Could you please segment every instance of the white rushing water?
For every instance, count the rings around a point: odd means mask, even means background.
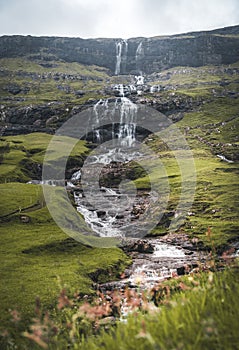
[[[141,76],[142,76],[142,68],[141,59],[143,58],[144,54],[143,44],[141,41],[137,47],[135,57],[136,65],[136,69]]]
[[[126,39],[122,40],[118,41],[120,42],[116,42],[116,61],[115,74],[118,75],[121,73],[121,66],[122,62],[126,63],[127,59],[128,47],[128,43]]]
[[[75,193],[74,194],[75,203],[77,204],[77,211],[83,215],[86,222],[91,228],[91,229],[102,237],[112,237],[114,236],[121,237],[121,233],[119,228],[117,226],[117,212],[109,209],[108,207],[104,208],[104,203],[101,202],[105,200],[103,199],[110,198],[113,202],[114,198],[117,200],[118,196],[116,192],[111,189],[101,188],[104,192],[104,196],[100,195],[97,204],[97,200],[98,199],[94,198],[94,204],[100,205],[101,210],[95,210],[88,205],[84,204],[84,197]]]
[[[124,163],[139,157],[140,153],[134,150],[133,146],[136,139],[136,130],[137,106],[124,96],[122,83],[120,87],[123,97],[116,99],[114,104],[109,104],[107,100],[99,100],[95,105],[93,109],[93,118],[90,122],[94,131],[97,141],[99,145],[87,158],[82,169],[73,174],[71,181],[74,182],[81,179],[86,182],[88,187],[92,188],[91,198],[94,202],[94,206],[88,203],[84,196],[74,193],[75,201],[77,205],[77,210],[84,216],[85,220],[92,230],[102,237],[113,236],[121,237],[120,226],[126,225],[130,220],[131,202],[127,196],[110,188],[95,188],[94,180],[97,175],[97,166],[101,166],[108,165],[113,162],[119,162]],[[112,112],[112,120],[115,113],[119,114],[120,120],[117,128],[112,127],[112,142],[103,142],[100,132],[97,128],[100,124],[100,118],[102,118]]]
[[[116,75],[120,74],[120,70],[122,55],[122,42],[118,42],[117,44],[116,42],[116,62],[115,73]]]
[[[151,268],[149,264],[144,264],[142,265],[137,267],[132,274],[128,280],[130,282],[134,285],[139,285],[144,289],[148,288],[152,288],[155,284],[168,278],[172,277],[173,274],[177,272],[175,268],[161,267],[161,268],[157,270],[153,267],[152,266]]]
[[[180,249],[174,246],[162,243],[155,245],[155,250],[153,254],[153,257],[168,257],[170,258],[185,257],[185,254],[182,249]]]
[[[118,140],[118,147],[127,145],[130,146],[135,142],[136,132],[137,105],[130,100],[126,97],[124,97],[124,88],[123,84],[119,84],[118,87],[120,94],[121,98],[116,99],[112,110],[112,103],[110,111],[109,106],[108,99],[103,100],[99,100],[93,107],[94,117],[91,121],[91,128],[95,130],[96,141],[99,143],[102,141],[101,138],[100,133],[98,129],[100,122],[100,118],[111,113],[114,115],[118,110],[120,114],[120,121],[119,130],[116,134],[112,124],[112,140]]]

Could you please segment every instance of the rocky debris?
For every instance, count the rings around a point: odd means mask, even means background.
[[[28,72],[22,71],[18,71],[14,74],[18,77],[23,78],[30,78],[33,80],[43,80],[52,79],[56,81],[62,82],[64,83],[68,81],[91,81],[93,80],[98,82],[102,82],[103,78],[95,76],[91,76],[79,74],[79,73],[75,74],[71,74],[60,72],[53,72],[49,71],[42,73]],[[4,76],[7,72],[3,70],[1,70],[1,71]]]
[[[178,277],[179,276],[183,275],[188,274],[193,271],[193,270],[198,268],[198,264],[186,264],[183,266],[181,266],[176,269],[177,273]]]
[[[55,115],[52,116],[46,120],[46,123],[45,121],[46,126],[48,126],[52,124],[57,122],[59,119],[59,117]],[[41,123],[41,120],[36,121]],[[35,121],[34,125],[36,123]]]
[[[1,136],[20,135],[37,132],[49,133],[50,134],[54,133],[54,129],[49,128],[40,126],[40,122],[38,125],[21,125],[15,124],[11,125],[7,125],[0,127],[0,134]]]
[[[5,87],[4,89],[10,93],[14,95],[16,95],[20,93],[24,93],[25,94],[29,92],[30,90],[31,89],[27,86],[26,85],[22,87],[20,85],[16,84],[10,84],[6,86]]]
[[[175,123],[183,119],[184,115],[182,112],[180,112],[178,113],[170,114],[170,119]]]
[[[203,250],[204,248],[203,242],[197,239],[190,240],[187,234],[171,233],[167,234],[160,238],[160,242],[165,243],[172,245],[179,246],[183,249],[185,249],[189,251],[194,251]]]

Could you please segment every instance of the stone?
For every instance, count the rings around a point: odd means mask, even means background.
[[[124,214],[117,214],[116,217],[116,219],[123,219],[124,218]]]
[[[6,88],[7,91],[14,95],[16,95],[20,93],[22,91],[20,86],[16,84],[10,84],[12,85],[8,85]]]
[[[85,94],[85,92],[81,90],[77,90],[73,93],[77,96],[84,96]]]
[[[96,212],[98,217],[101,218],[105,216],[106,215],[106,211],[102,210],[97,210],[97,212]]]
[[[20,218],[21,222],[24,223],[29,223],[30,222],[30,218],[29,217],[25,215],[21,215]]]

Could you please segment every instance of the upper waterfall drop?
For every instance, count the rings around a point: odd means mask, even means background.
[[[116,42],[116,60],[115,75],[119,75],[122,71],[122,64],[126,65],[127,59],[128,47],[128,43],[126,39],[122,39],[118,42]]]
[[[138,58],[143,54],[142,41],[141,41],[138,46],[136,50],[136,62]]]
[[[140,62],[142,58],[144,55],[143,42],[141,41],[137,47],[135,56],[136,68],[136,69],[141,76],[143,75],[142,72],[141,62]]]
[[[116,64],[115,73],[117,76],[120,72],[121,61],[122,49],[122,42],[118,42],[117,44],[116,42]]]

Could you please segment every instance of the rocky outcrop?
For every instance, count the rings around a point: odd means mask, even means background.
[[[15,106],[0,105],[0,119],[2,122],[0,129],[0,135],[5,136],[20,134],[25,134],[33,132],[39,132],[54,133],[57,128],[61,126],[63,122],[72,116],[73,114],[81,112],[83,109],[88,108],[94,103],[94,101],[85,103],[84,105],[80,105],[76,107],[69,104],[63,103],[58,101],[44,104],[23,106],[19,107]]]
[[[43,37],[21,36],[17,35],[0,37],[0,58],[26,56],[31,59],[38,60],[44,65],[48,67],[53,60],[64,60],[68,62],[77,62],[90,65],[94,64],[103,67],[109,68],[112,74],[136,74],[142,71],[144,74],[148,74],[175,66],[189,66],[196,67],[211,64],[229,64],[237,61],[239,56],[239,26],[235,26],[206,32],[200,32],[190,33],[165,37],[141,38],[131,38],[126,41],[121,39],[90,39],[74,38],[52,37]]]

